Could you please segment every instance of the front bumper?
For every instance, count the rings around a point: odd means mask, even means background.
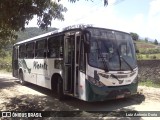
[[[137,93],[138,84],[138,80],[136,83],[134,83],[127,85],[122,86],[118,86],[110,87],[112,86],[97,87],[98,86],[91,84],[87,79],[86,81],[86,99],[87,97],[86,101],[102,101],[106,100],[115,99],[127,97]]]

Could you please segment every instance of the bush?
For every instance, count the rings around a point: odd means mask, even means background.
[[[160,49],[148,49],[146,52],[149,54],[153,54],[160,53]]]
[[[3,63],[1,60],[0,65],[0,70],[4,70],[8,72],[11,72],[12,70],[12,68],[11,63],[8,63],[3,61]]]
[[[151,59],[157,59],[156,55],[152,55],[154,56],[150,56]]]
[[[137,56],[138,59],[143,59],[143,56],[139,54]]]
[[[150,55],[146,54],[146,58],[149,58],[149,56]]]
[[[11,72],[12,70],[12,58],[11,51],[6,51],[5,54],[6,56],[0,58],[0,70],[4,70],[8,72]]]
[[[158,58],[154,55],[153,58],[154,59]]]

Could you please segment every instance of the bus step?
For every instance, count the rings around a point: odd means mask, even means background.
[[[74,96],[74,94],[70,93],[65,93],[65,94],[70,96]]]
[[[74,96],[74,94],[69,91],[65,91],[64,94],[71,96]]]

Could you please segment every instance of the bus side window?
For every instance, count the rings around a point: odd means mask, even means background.
[[[63,49],[62,44],[62,36],[54,36],[56,37],[52,37],[48,39],[48,55],[47,53],[48,58],[58,58],[63,56],[62,50],[63,52],[62,47]]]
[[[19,58],[25,58],[26,56],[26,48],[25,44],[23,44],[19,46]]]
[[[35,51],[35,58],[46,58],[46,40],[44,39],[45,40],[41,40],[36,42]]]
[[[26,44],[26,58],[34,58],[34,42]]]

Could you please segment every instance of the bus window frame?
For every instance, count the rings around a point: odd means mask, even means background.
[[[26,43],[22,44],[20,44],[19,47],[18,51],[19,49],[19,52],[18,55],[19,53],[18,58],[23,59],[25,58],[26,60]],[[23,56],[21,58],[21,53]],[[21,50],[22,47],[22,52]]]
[[[64,39],[64,35],[60,35],[62,34],[48,37],[47,42],[47,58],[63,58],[63,51],[64,47],[63,49],[64,45],[63,46],[64,42],[63,44]],[[51,54],[50,51],[55,49],[49,46],[50,44],[49,45],[50,41],[53,41],[53,43],[57,43],[55,42],[59,43],[56,45],[59,45],[55,47],[59,50],[58,51],[56,54],[56,51],[52,52],[56,55],[54,56],[49,55]],[[62,47],[62,51],[61,49]]]
[[[34,58],[37,59],[44,59],[48,56],[46,55],[47,53],[47,38],[41,38],[43,39],[39,39],[35,41],[35,45],[34,50],[35,54]],[[44,44],[44,47],[42,48],[38,48],[38,43],[42,42],[43,40]],[[42,53],[39,51],[44,51],[42,52],[43,56],[41,56],[41,54],[40,55],[39,57],[37,53],[38,53]]]
[[[34,41],[32,42],[26,43],[25,48],[26,46],[26,57],[24,58],[29,59],[33,59],[35,55],[35,51],[34,53],[35,49],[35,42]],[[32,48],[28,50],[27,49],[27,45],[31,45],[29,44],[33,44]],[[32,56],[32,57],[29,56],[28,58],[28,54],[30,54],[31,52]]]
[[[79,64],[79,69],[81,72],[86,73],[86,59],[85,48],[84,43],[85,45],[84,40],[84,36],[82,35],[81,37],[83,36],[83,39],[81,38],[80,45],[80,51]],[[83,58],[83,63],[82,64],[82,60]],[[83,70],[82,68],[83,65]],[[83,57],[82,56],[83,53]],[[82,65],[82,66],[81,67],[81,65]]]

